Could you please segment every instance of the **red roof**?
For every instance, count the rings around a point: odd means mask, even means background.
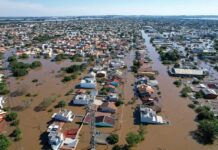
[[[64,136],[67,138],[75,139],[78,131],[80,129],[72,129],[68,130],[64,132]]]
[[[115,122],[114,118],[107,116],[100,116],[96,117],[96,123],[101,122],[102,122],[113,125],[115,124]]]

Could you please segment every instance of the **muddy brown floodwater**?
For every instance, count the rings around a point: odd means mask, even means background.
[[[184,99],[179,96],[179,88],[176,88],[173,84],[174,79],[168,76],[166,66],[162,65],[159,59],[159,56],[154,47],[150,43],[150,38],[143,32],[142,32],[148,52],[150,56],[153,61],[152,67],[159,72],[157,79],[159,81],[159,85],[161,93],[162,112],[161,115],[167,118],[171,122],[170,125],[163,126],[159,126],[151,125],[147,126],[147,133],[145,136],[145,141],[139,144],[135,149],[140,150],[146,149],[151,150],[185,150],[183,149],[190,150],[218,150],[218,145],[206,146],[200,144],[195,140],[191,137],[191,131],[196,130],[197,124],[194,120],[196,116],[194,111],[187,107],[189,101],[188,99]]]
[[[29,63],[35,60],[40,60],[42,64],[42,67],[29,71],[29,74],[24,77],[17,79],[13,77],[10,77],[6,80],[9,84],[10,90],[12,93],[16,91],[24,92],[22,96],[9,97],[9,102],[10,107],[14,108],[19,109],[24,106],[23,110],[19,110],[18,114],[20,121],[19,127],[21,128],[22,134],[22,140],[18,142],[12,142],[11,146],[10,146],[9,150],[38,150],[43,149],[47,150],[50,149],[46,146],[47,142],[47,135],[45,132],[47,129],[47,127],[53,113],[60,110],[53,107],[59,102],[57,101],[63,100],[67,102],[67,105],[72,99],[72,95],[66,96],[65,95],[69,90],[73,88],[78,83],[80,78],[84,75],[86,75],[87,70],[80,76],[75,80],[65,84],[61,82],[62,78],[63,80],[62,73],[59,72],[62,67],[66,67],[75,64],[68,60],[63,61],[59,63],[49,61],[51,60],[29,58],[28,60],[21,60]],[[55,102],[44,111],[37,112],[33,109],[37,106],[42,102],[44,98],[49,98],[52,97],[56,97]],[[77,115],[85,115],[85,109],[80,107],[67,106],[66,109],[71,110]],[[24,96],[28,93],[34,95],[38,95],[34,97],[32,96],[30,97]],[[38,81],[36,84],[31,81],[36,78]],[[72,123],[72,128],[76,127],[75,126],[75,122]],[[82,140],[86,140],[85,136]],[[7,57],[11,55],[6,54]],[[48,112],[49,108],[51,112]],[[10,132],[10,130],[7,131]]]
[[[46,131],[48,124],[47,124],[51,119],[52,113],[59,111],[53,107],[55,106],[59,100],[65,100],[68,104],[72,99],[72,95],[64,96],[66,92],[73,88],[79,81],[79,77],[78,79],[65,84],[62,83],[59,71],[61,68],[74,64],[68,60],[57,64],[49,60],[39,59],[42,63],[42,67],[35,70],[31,70],[27,76],[17,79],[11,77],[6,81],[10,83],[10,91],[24,91],[24,96],[12,97],[8,100],[11,107],[21,106],[28,103],[28,107],[18,113],[20,120],[20,127],[22,131],[23,139],[19,142],[13,142],[9,149],[10,150],[39,150],[41,149],[48,150],[48,148],[42,146],[47,142],[46,138],[47,136],[44,132]],[[187,99],[180,98],[179,93],[180,89],[176,88],[173,84],[174,79],[168,76],[166,67],[161,64],[159,57],[154,48],[150,43],[150,39],[144,32],[143,35],[148,52],[153,62],[152,67],[159,72],[158,78],[161,95],[162,111],[161,115],[167,118],[171,123],[165,126],[151,125],[146,126],[146,131],[145,140],[136,147],[133,147],[133,150],[185,150],[218,150],[218,145],[209,146],[205,146],[198,143],[192,137],[190,133],[197,128],[197,124],[194,120],[196,115],[193,110],[187,107],[189,100]],[[137,103],[132,105],[124,105],[119,108],[116,125],[114,128],[98,128],[96,129],[104,133],[115,133],[119,134],[120,138],[119,144],[125,144],[125,138],[127,133],[131,131],[135,132],[139,129],[139,125],[134,125],[134,117],[133,113]],[[125,59],[128,69],[124,73],[124,85],[121,85],[120,90],[123,91],[123,97],[126,104],[129,102],[134,95],[133,90],[134,77],[132,73],[128,71],[134,58],[134,51],[131,51]],[[89,146],[90,136],[90,126],[84,126],[81,131],[80,136],[80,140],[77,149],[80,150],[87,150]],[[44,98],[48,98],[55,95],[57,97],[55,102],[45,111],[38,112],[34,111],[34,108],[39,105]],[[73,111],[77,115],[84,115],[85,111],[84,107],[67,106],[66,108]],[[103,146],[97,146],[97,150],[111,149],[111,147]],[[37,97],[25,97],[26,93],[37,94]],[[32,79],[38,79],[38,83],[33,83]],[[27,62],[33,61],[33,59],[28,59]],[[81,76],[86,75],[85,71]],[[48,112],[49,109],[52,109],[52,112]]]

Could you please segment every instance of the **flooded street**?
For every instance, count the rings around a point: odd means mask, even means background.
[[[25,60],[18,60],[26,63],[30,63],[35,60],[41,61],[42,67],[29,71],[28,75],[17,79],[13,77],[8,77],[7,81],[10,87],[11,95],[8,102],[9,106],[13,109],[17,111],[20,119],[20,124],[19,126],[22,132],[22,140],[18,142],[12,142],[12,143],[9,149],[12,150],[36,150],[43,149],[48,150],[49,148],[45,146],[47,143],[47,136],[46,131],[50,121],[53,113],[59,111],[59,109],[54,107],[60,100],[64,100],[68,104],[72,99],[72,95],[65,96],[65,94],[77,84],[82,76],[86,74],[86,70],[83,75],[82,73],[78,78],[67,83],[63,83],[62,81],[64,73],[59,71],[62,69],[60,68],[70,66],[76,63],[67,60],[60,62],[51,62],[51,60],[42,59],[36,59],[30,58]],[[54,102],[44,111],[36,111],[35,109],[44,99],[54,97]],[[66,109],[72,110],[76,115],[85,115],[85,109],[80,107],[66,106]],[[33,82],[34,78],[38,80],[37,82]],[[26,96],[29,92],[32,96]],[[76,123],[73,123],[69,126],[72,126]],[[7,56],[11,56],[6,54],[6,60]],[[9,73],[7,70],[7,76]],[[17,95],[15,93],[21,93]],[[85,137],[83,140],[87,140]]]
[[[13,77],[9,77],[7,81],[8,82],[12,93],[18,91],[23,93],[23,96],[9,97],[9,105],[14,109],[19,109],[25,106],[23,110],[17,111],[20,119],[20,125],[23,135],[23,139],[19,142],[13,142],[9,150],[37,150],[41,149],[48,150],[48,147],[44,147],[46,140],[46,134],[45,133],[52,114],[58,111],[58,109],[54,108],[58,101],[65,100],[68,104],[72,99],[72,95],[63,96],[79,82],[79,78],[80,78],[87,73],[83,73],[78,79],[65,84],[61,82],[63,75],[60,71],[62,67],[66,67],[75,64],[68,60],[57,63],[41,58],[42,67],[34,70],[30,70],[27,76],[17,79]],[[195,112],[188,107],[189,100],[181,98],[179,95],[180,89],[173,86],[174,79],[169,77],[167,73],[167,67],[163,65],[159,59],[159,56],[154,47],[150,43],[150,38],[144,32],[143,35],[148,52],[147,53],[153,61],[152,66],[153,70],[157,70],[159,74],[156,79],[158,80],[161,93],[161,98],[162,110],[161,115],[171,122],[170,125],[163,126],[153,125],[149,125],[145,127],[147,132],[145,136],[145,140],[132,149],[143,150],[145,147],[149,150],[181,150],[185,149],[190,150],[215,150],[217,146],[204,146],[196,142],[191,135],[191,131],[193,131],[197,128],[197,124],[194,121],[196,115]],[[135,80],[134,74],[130,71],[131,69],[132,63],[135,57],[135,51],[130,51],[127,55],[124,61],[128,68],[123,73],[123,81],[124,83],[120,88],[121,93],[126,104],[119,107],[117,122],[114,128],[97,128],[97,130],[106,133],[115,133],[119,134],[120,140],[120,144],[126,144],[125,137],[130,131],[135,132],[139,129],[139,125],[135,124],[134,115],[134,111],[136,106],[139,101],[131,105],[128,104],[134,96],[133,88],[133,84]],[[80,141],[77,148],[79,150],[85,150],[89,147],[90,135],[90,127],[87,125],[82,128],[80,135]],[[35,107],[39,105],[42,100],[55,95],[56,99],[55,102],[45,111],[35,112]],[[66,108],[73,111],[77,115],[84,115],[85,111],[84,107],[67,106]],[[107,147],[103,146],[97,146],[97,150],[111,149],[111,146]],[[19,60],[29,63],[36,59],[30,58],[27,60]],[[32,95],[37,95],[29,97],[25,96],[28,92]],[[35,79],[39,81],[36,83],[31,82]],[[49,113],[48,110],[52,110]],[[29,142],[30,139],[33,142]]]
[[[149,125],[147,128],[148,133],[145,136],[145,141],[139,144],[136,149],[144,149],[145,147],[150,150],[185,150],[183,149],[192,150],[214,150],[218,148],[215,146],[205,146],[198,143],[193,138],[192,140],[191,131],[193,131],[197,128],[197,124],[194,120],[196,115],[194,111],[187,107],[189,100],[181,98],[179,94],[180,89],[175,87],[173,84],[174,79],[169,77],[167,73],[167,69],[166,66],[162,65],[159,59],[159,56],[154,47],[150,43],[150,38],[143,31],[143,34],[150,58],[153,60],[152,68],[160,73],[159,74],[156,79],[159,81],[159,85],[161,93],[161,97],[162,111],[161,115],[167,118],[171,122],[170,125],[163,126],[159,126]]]

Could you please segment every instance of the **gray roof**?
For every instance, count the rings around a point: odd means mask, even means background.
[[[188,75],[204,75],[204,71],[203,70],[193,69],[187,69],[173,68],[175,74]]]

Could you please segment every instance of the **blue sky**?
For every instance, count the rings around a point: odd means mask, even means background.
[[[0,16],[69,16],[92,15],[218,15],[218,0],[0,0]]]

